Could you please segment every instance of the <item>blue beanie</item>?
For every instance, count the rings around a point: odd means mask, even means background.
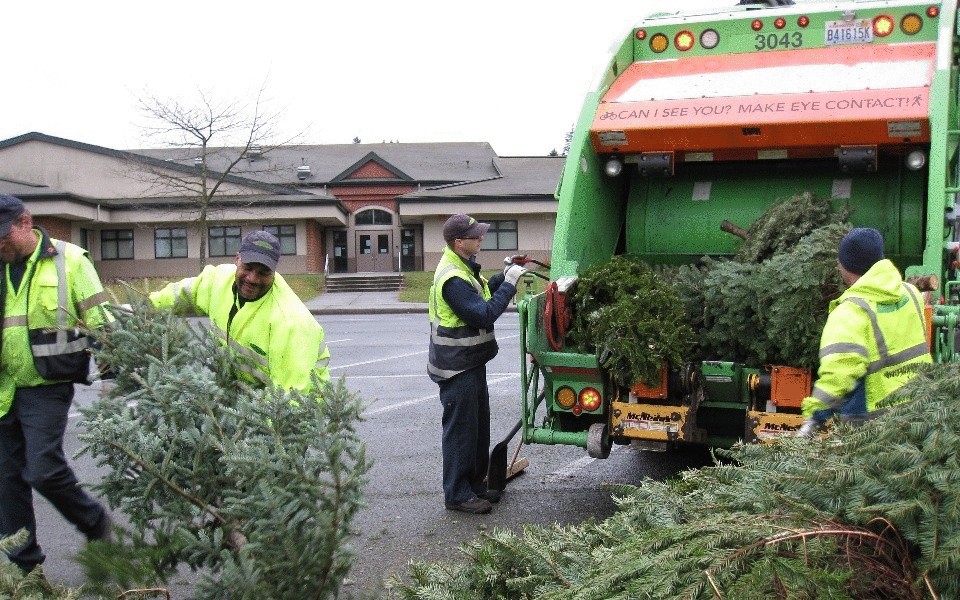
[[[839,263],[848,271],[857,275],[863,275],[877,262],[884,258],[883,248],[884,244],[883,238],[878,230],[871,228],[853,228],[840,242],[838,254]]]

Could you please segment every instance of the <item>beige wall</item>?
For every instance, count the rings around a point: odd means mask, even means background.
[[[201,269],[200,252],[200,239],[197,227],[187,227],[188,258],[154,258],[154,232],[156,227],[168,227],[178,224],[160,223],[161,224],[141,225],[109,226],[101,229],[134,229],[134,260],[102,260],[99,229],[91,230],[88,235],[89,251],[103,279],[182,276],[195,273]],[[302,220],[298,221],[284,221],[270,220],[265,222],[247,223],[219,223],[215,225],[235,226],[240,224],[242,236],[260,228],[264,225],[296,225],[297,256],[283,255],[278,268],[279,273],[307,273],[307,263],[306,222]],[[219,264],[232,262],[232,257],[209,257],[206,264]],[[74,225],[74,239],[80,239],[80,225]]]
[[[482,250],[476,259],[484,269],[503,268],[503,259],[507,256],[517,254],[526,254],[531,258],[548,263],[552,250],[552,242],[554,230],[554,216],[542,214],[526,215],[509,214],[491,215],[475,212],[469,214],[482,222],[486,220],[518,220],[518,250]],[[432,219],[425,222],[424,229],[424,270],[434,270],[438,264],[445,242],[442,237],[442,222]]]

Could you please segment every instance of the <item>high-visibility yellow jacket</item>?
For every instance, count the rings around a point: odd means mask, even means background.
[[[493,329],[479,329],[469,325],[455,313],[443,297],[443,285],[451,278],[458,277],[468,282],[485,301],[491,300],[491,293],[485,279],[475,275],[459,256],[446,246],[435,273],[433,284],[429,293],[429,316],[431,323],[431,334],[429,348],[428,372],[434,381],[443,381],[467,370],[484,364],[496,356],[498,347]]]
[[[878,262],[830,305],[830,311],[821,336],[818,377],[811,396],[803,401],[803,414],[822,420],[837,412],[842,419],[862,417],[887,407],[888,397],[913,377],[921,365],[932,362],[927,343],[922,300],[916,288],[903,280],[895,265],[887,259]],[[865,393],[852,394],[862,379]]]
[[[312,387],[311,373],[316,373],[322,382],[329,380],[329,351],[324,342],[324,330],[281,276],[277,274],[268,292],[258,300],[241,302],[235,291],[236,267],[233,263],[207,267],[197,276],[171,283],[149,296],[155,307],[173,309],[180,313],[192,313],[209,317],[213,331],[236,355],[242,357],[237,375],[249,381],[266,385],[270,383],[280,388],[308,392]]]
[[[9,410],[16,388],[36,386],[67,381],[86,382],[89,371],[89,340],[78,328],[79,324],[88,329],[98,329],[113,318],[105,308],[108,299],[93,264],[85,250],[73,244],[52,238],[41,228],[35,227],[34,232],[38,237],[38,245],[32,255],[27,258],[23,277],[17,289],[13,288],[10,276],[10,265],[3,265],[3,306],[2,337],[0,351],[0,417]]]

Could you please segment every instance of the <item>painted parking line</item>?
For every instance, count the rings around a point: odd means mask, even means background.
[[[430,400],[435,400],[439,398],[439,392],[433,394],[385,406],[372,410],[365,411],[361,416],[368,417],[387,412],[400,409]],[[519,378],[519,373],[515,374],[511,374],[501,377],[488,380],[488,385],[494,384],[514,378]]]

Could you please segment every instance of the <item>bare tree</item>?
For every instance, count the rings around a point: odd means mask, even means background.
[[[148,92],[138,99],[139,107],[149,123],[141,128],[145,139],[162,147],[183,149],[180,160],[192,154],[193,165],[171,164],[156,160],[140,160],[134,155],[140,177],[155,186],[162,195],[187,199],[186,212],[195,217],[200,237],[200,266],[207,264],[208,222],[215,197],[222,192],[226,183],[237,182],[234,172],[240,161],[253,156],[264,156],[277,147],[293,143],[300,134],[278,141],[277,129],[280,113],[265,111],[265,83],[250,104],[238,100],[220,101],[205,91],[198,91],[197,97],[187,101],[176,98],[163,98]],[[246,178],[263,172],[249,169],[244,171]]]

